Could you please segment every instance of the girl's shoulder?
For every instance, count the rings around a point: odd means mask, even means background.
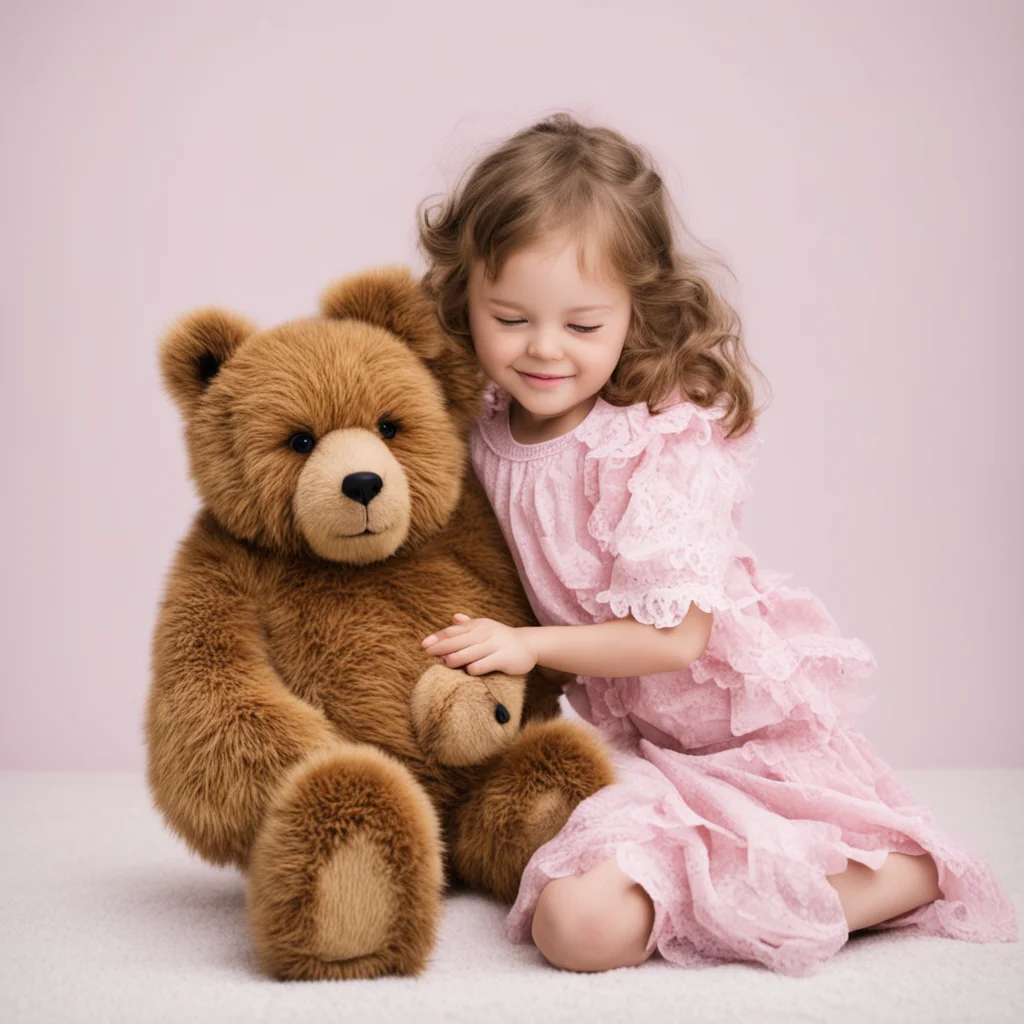
[[[644,402],[626,406],[615,406],[599,398],[590,414],[576,430],[576,436],[588,447],[588,459],[639,461],[643,455],[660,455],[666,451],[687,461],[700,459],[703,453],[725,457],[744,471],[749,471],[756,462],[761,440],[753,428],[740,436],[728,438],[721,422],[727,411],[722,405],[704,407],[685,399],[677,399],[653,414]]]

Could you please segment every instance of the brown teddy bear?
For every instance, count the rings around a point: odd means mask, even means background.
[[[383,270],[344,280],[325,292],[321,315],[261,331],[231,313],[209,308],[179,320],[162,343],[161,363],[165,384],[184,416],[191,468],[203,505],[171,568],[154,636],[153,673],[147,709],[148,778],[156,804],[173,830],[205,859],[245,870],[255,950],[262,968],[281,979],[355,978],[421,972],[434,943],[446,877],[512,901],[528,857],[559,830],[577,803],[613,779],[609,760],[591,733],[557,717],[557,687],[544,677],[471,676],[425,655],[419,640],[456,610],[522,625],[533,621],[499,529],[466,463],[466,433],[482,399],[482,381],[474,357],[440,329],[434,308],[407,270]]]

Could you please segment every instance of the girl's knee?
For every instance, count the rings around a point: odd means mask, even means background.
[[[548,961],[556,966],[571,970],[593,969],[590,965],[606,958],[610,951],[606,923],[601,921],[600,909],[581,892],[578,878],[565,878],[551,881],[541,893],[533,918],[532,933],[535,944]]]
[[[604,894],[588,886],[581,876],[553,880],[543,889],[534,914],[532,933],[535,944],[548,961],[561,968],[577,971],[598,971],[639,964],[648,958],[645,948],[650,929],[649,924],[629,906],[623,906],[623,893]]]

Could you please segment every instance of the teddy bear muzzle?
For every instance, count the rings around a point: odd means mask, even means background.
[[[411,507],[408,480],[404,469],[383,439],[365,429],[348,428],[334,431],[321,438],[306,459],[297,484],[293,505],[296,523],[312,550],[320,556],[337,562],[365,564],[385,559],[394,553],[407,537],[411,519]]]

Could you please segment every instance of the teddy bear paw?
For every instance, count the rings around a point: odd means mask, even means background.
[[[412,693],[410,704],[412,723],[422,749],[441,765],[466,766],[482,763],[508,747],[519,734],[526,687],[526,679],[500,673],[472,676],[461,670],[434,664],[422,674]]]

